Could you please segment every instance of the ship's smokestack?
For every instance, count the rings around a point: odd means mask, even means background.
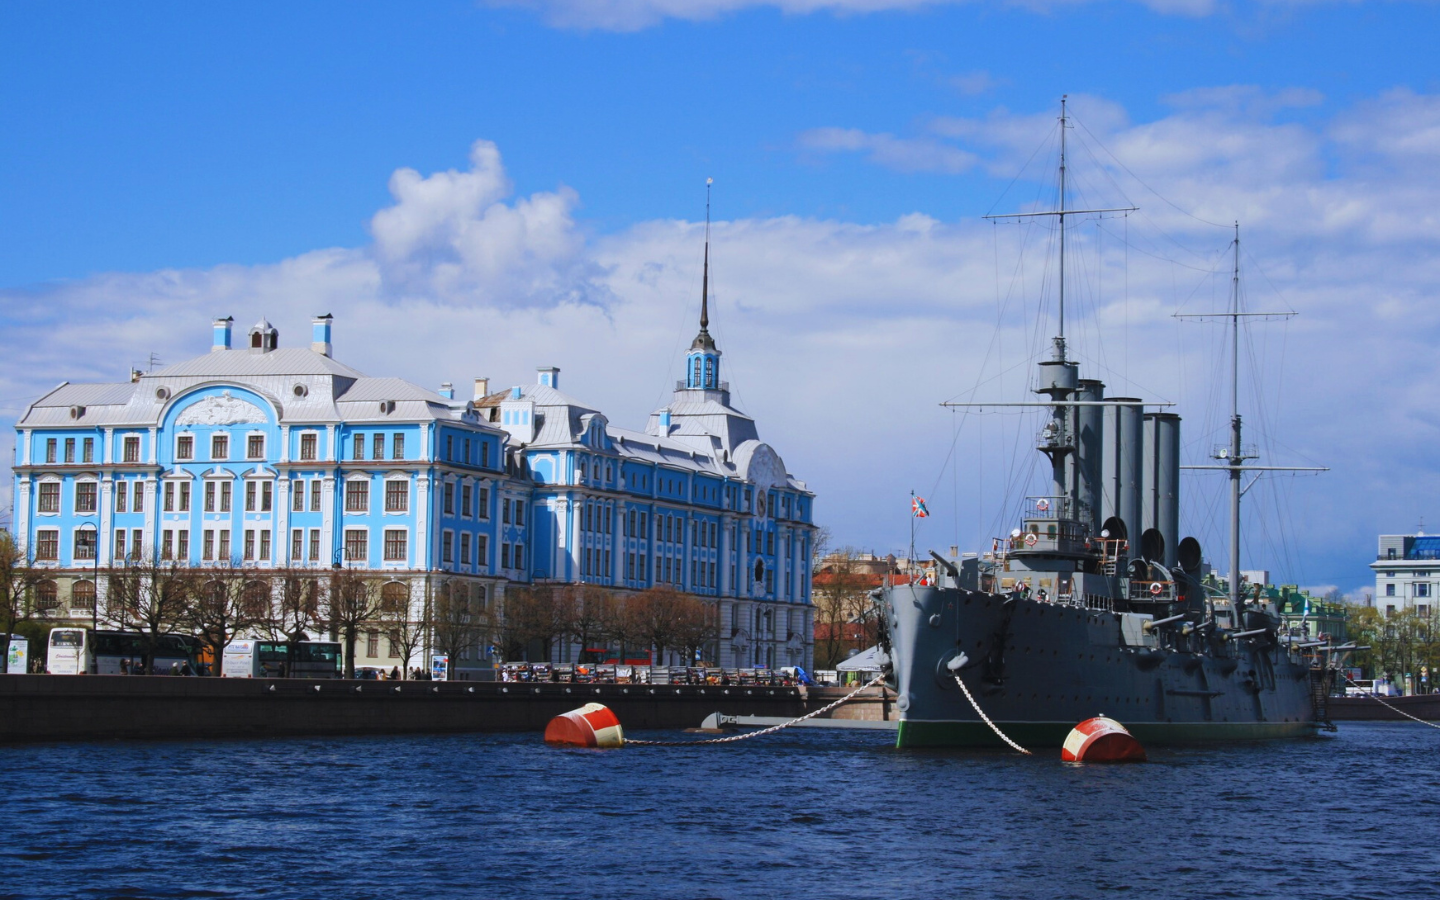
[[[1137,398],[1109,398],[1113,404],[1101,407],[1104,411],[1101,476],[1101,521],[1113,516],[1123,520],[1130,545],[1129,557],[1133,558],[1139,555],[1139,539],[1142,532],[1141,499],[1143,484],[1143,402]]]
[[[1076,410],[1076,435],[1075,474],[1077,489],[1077,498],[1082,509],[1081,519],[1089,525],[1092,534],[1098,535],[1101,522],[1101,479],[1104,425],[1104,412],[1101,406],[1078,406]],[[1081,401],[1098,401],[1104,399],[1104,384],[1098,380],[1082,379],[1078,383],[1075,399]]]
[[[1145,415],[1144,420],[1143,529],[1158,529],[1165,542],[1162,563],[1168,568],[1174,569],[1178,559],[1178,532],[1180,444],[1180,416],[1169,413],[1156,412]]]

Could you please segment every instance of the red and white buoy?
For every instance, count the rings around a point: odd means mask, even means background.
[[[618,748],[624,745],[623,730],[615,714],[607,706],[592,702],[578,709],[563,714],[552,719],[545,730],[544,739],[547,744],[603,749]]]
[[[1146,761],[1146,753],[1139,743],[1120,722],[1101,716],[1083,721],[1071,731],[1063,745],[1062,760],[1069,762],[1103,762]]]

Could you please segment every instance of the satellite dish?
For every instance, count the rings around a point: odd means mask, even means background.
[[[1141,536],[1141,556],[1145,559],[1151,561],[1163,561],[1165,553],[1165,542],[1163,534],[1156,528],[1145,529]]]
[[[1178,561],[1181,568],[1188,574],[1194,575],[1199,572],[1202,562],[1202,546],[1195,537],[1186,537],[1180,541],[1177,550]]]

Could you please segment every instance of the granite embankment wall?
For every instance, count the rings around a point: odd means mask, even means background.
[[[798,716],[829,701],[807,698],[803,689],[753,686],[586,685],[465,682],[399,682],[290,679],[225,679],[167,677],[13,675],[0,677],[0,743],[70,740],[149,739],[412,733],[542,731],[552,717],[594,700],[611,707],[627,730],[695,728],[712,711],[729,715]]]

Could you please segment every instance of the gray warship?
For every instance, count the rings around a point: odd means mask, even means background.
[[[1179,540],[1180,416],[1132,397],[1107,397],[1103,382],[1082,377],[1077,363],[1068,358],[1064,332],[1064,228],[1067,215],[1121,211],[1065,209],[1065,105],[1061,100],[1059,198],[1058,219],[1061,275],[1058,332],[1033,381],[1037,402],[971,404],[978,406],[1041,406],[1050,411],[1035,444],[1050,463],[1052,476],[1045,495],[1025,498],[1019,526],[985,552],[946,557],[934,553],[934,578],[885,586],[874,593],[881,623],[882,672],[897,695],[899,747],[1002,745],[1002,733],[1024,747],[1059,747],[1075,724],[1101,714],[1122,722],[1143,744],[1299,737],[1328,726],[1324,705],[1341,649],[1281,634],[1278,610],[1246,596],[1239,578],[1241,477],[1248,472],[1301,469],[1251,465],[1256,453],[1244,445],[1238,407],[1240,302],[1238,225],[1236,229],[1234,292],[1226,319],[1233,352],[1229,443],[1215,453],[1215,465],[1188,467],[1220,470],[1229,476],[1229,585],[1225,594],[1205,583],[1202,547],[1193,536]]]

